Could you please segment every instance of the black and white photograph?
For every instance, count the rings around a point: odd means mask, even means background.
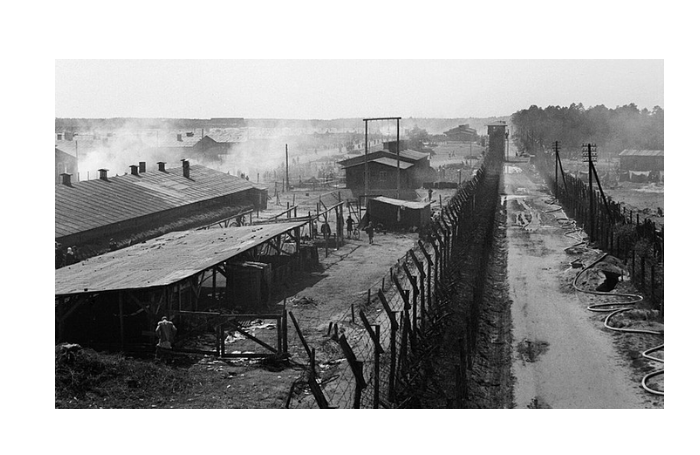
[[[48,19],[54,42],[29,43],[36,61],[14,75],[20,100],[6,109],[16,121],[7,127],[21,159],[4,158],[16,200],[6,212],[26,219],[9,240],[17,279],[5,342],[13,354],[8,391],[18,412],[15,436],[38,451],[123,453],[127,451],[370,452],[440,453],[477,451],[552,453],[580,449],[610,452],[664,449],[667,431],[682,432],[693,419],[675,424],[666,417],[688,404],[694,374],[680,370],[694,363],[692,332],[693,308],[693,234],[679,231],[681,214],[690,213],[692,171],[694,161],[680,162],[680,149],[693,150],[694,115],[678,105],[695,106],[677,77],[691,55],[672,45],[687,37],[683,28],[653,29],[654,13],[594,1],[581,11],[550,2],[462,5],[452,2],[389,4],[383,2],[232,4],[205,1],[200,4],[131,2],[111,8],[70,1]],[[54,322],[34,305],[49,298],[48,229],[54,221]],[[51,167],[26,141],[35,133],[54,142],[53,211],[48,196]],[[32,410],[42,408],[41,427],[53,427],[44,442],[32,437]],[[665,319],[670,325],[669,402],[665,402]],[[671,224],[671,269],[666,274],[666,221]],[[46,337],[54,341],[54,371],[50,374]],[[665,138],[665,109],[673,116]],[[37,243],[36,256],[20,245]]]

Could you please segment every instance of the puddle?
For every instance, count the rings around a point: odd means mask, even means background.
[[[519,342],[516,348],[520,359],[524,362],[536,362],[539,356],[546,352],[549,347],[549,343],[545,341],[538,341],[540,340],[532,341],[527,339],[523,339],[523,340]]]

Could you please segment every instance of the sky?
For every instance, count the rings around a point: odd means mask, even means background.
[[[218,117],[321,119],[386,116],[447,118],[505,116],[530,106],[567,105],[582,103],[586,107],[602,104],[611,108],[631,103],[650,110],[656,105],[664,107],[664,61],[660,59],[610,59],[600,60],[538,59],[497,60],[435,59],[415,60],[292,59],[184,60],[150,59],[131,60],[123,59],[55,59],[55,116],[89,118],[129,117],[203,118]]]

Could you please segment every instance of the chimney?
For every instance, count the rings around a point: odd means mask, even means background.
[[[165,162],[157,162],[158,168],[159,171],[164,172],[165,172]]]
[[[138,168],[140,168],[136,165],[131,165],[129,166],[131,170],[131,174],[137,176],[139,175]]]
[[[182,142],[182,135],[183,134],[179,133],[177,135],[177,140],[178,142]]]
[[[181,160],[183,164],[183,176],[186,178],[190,178],[190,165],[188,160],[182,159],[184,160]]]
[[[144,161],[140,162],[139,163],[139,173],[145,173],[146,171],[146,162],[142,162]]]
[[[61,173],[60,175],[62,180],[62,184],[68,186],[72,186],[71,183],[71,178],[72,174],[66,173]]]
[[[107,172],[109,171],[106,169],[100,169],[98,170],[99,174],[99,179],[106,181],[108,181]]]

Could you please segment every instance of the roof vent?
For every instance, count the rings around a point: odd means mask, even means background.
[[[183,176],[186,178],[190,178],[190,165],[188,160],[184,159],[182,159]]]
[[[139,174],[138,168],[140,168],[136,165],[130,165],[131,173],[133,175],[138,176]]]
[[[157,162],[158,168],[159,171],[163,172],[167,171],[165,169],[165,162]]]
[[[98,170],[99,174],[99,179],[106,181],[108,181],[107,172],[109,171],[106,169],[100,169]]]
[[[60,175],[62,180],[62,184],[68,186],[72,186],[71,183],[71,178],[72,174],[66,173],[61,173]]]
[[[139,161],[139,173],[145,173],[146,171],[146,162],[141,161],[140,163]]]

